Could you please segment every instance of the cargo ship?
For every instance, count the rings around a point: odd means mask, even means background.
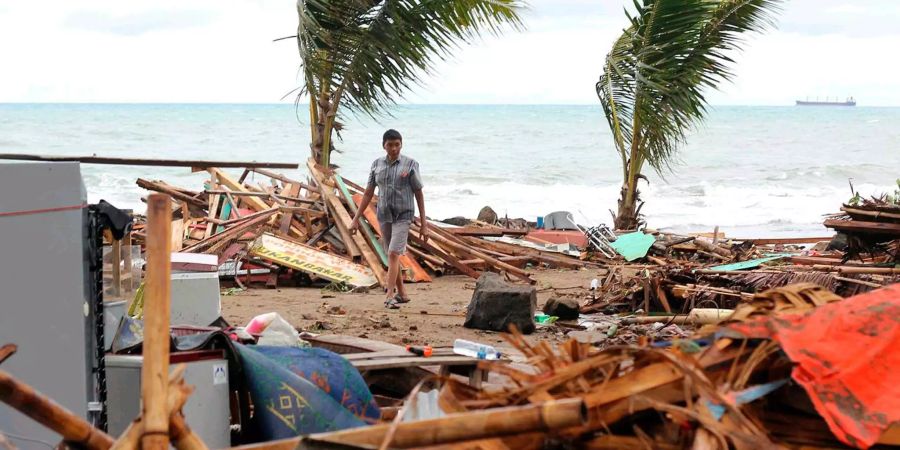
[[[839,101],[836,97],[833,101],[826,97],[825,101],[819,101],[818,98],[812,102],[808,97],[806,100],[796,100],[796,105],[799,106],[856,106],[856,100],[852,97],[847,98],[845,101]]]

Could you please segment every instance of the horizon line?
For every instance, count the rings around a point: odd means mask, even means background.
[[[293,102],[203,102],[188,101],[156,102],[128,101],[103,101],[97,102],[71,101],[0,101],[0,105],[256,105],[261,106],[284,105],[292,105]],[[599,103],[398,103],[389,107],[420,106],[596,106],[600,107]],[[797,105],[792,103],[778,104],[750,104],[728,103],[717,103],[707,105],[711,107],[792,107]],[[900,107],[900,105],[858,105],[855,107],[882,107],[891,108]]]

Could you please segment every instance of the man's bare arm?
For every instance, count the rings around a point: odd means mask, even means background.
[[[426,216],[425,208],[425,204],[423,190],[419,189],[414,192],[418,207],[421,225],[420,229],[421,233],[421,237],[423,241],[427,242],[428,238],[428,224]]]

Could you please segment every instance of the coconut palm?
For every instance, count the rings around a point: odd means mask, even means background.
[[[707,104],[703,93],[709,88],[715,88],[721,81],[730,79],[732,58],[740,48],[742,34],[751,31],[761,32],[773,24],[773,14],[780,9],[781,0],[634,0],[636,11],[632,15],[626,11],[630,24],[614,43],[605,61],[604,71],[596,86],[622,164],[623,182],[614,222],[617,229],[636,229],[640,224],[641,201],[637,183],[644,176],[641,172],[645,162],[662,176],[676,159],[679,146],[685,142],[687,132],[704,118]]]
[[[332,130],[340,131],[341,125],[337,120],[341,105],[354,112],[375,116],[413,86],[419,84],[422,76],[432,72],[436,61],[448,57],[453,49],[485,32],[497,34],[507,26],[516,29],[521,27],[519,13],[524,7],[522,0],[298,0],[297,7],[299,18],[297,41],[302,63],[303,82],[301,95],[308,94],[313,156],[324,166],[328,166],[333,148]]]

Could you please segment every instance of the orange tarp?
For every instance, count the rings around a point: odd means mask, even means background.
[[[900,420],[900,283],[819,307],[809,313],[768,317],[749,323],[729,325],[730,329],[746,337],[767,338],[777,341],[790,359],[796,363],[792,376],[806,391],[819,414],[824,418],[833,434],[846,444],[860,448],[867,448],[875,444],[887,428]]]

